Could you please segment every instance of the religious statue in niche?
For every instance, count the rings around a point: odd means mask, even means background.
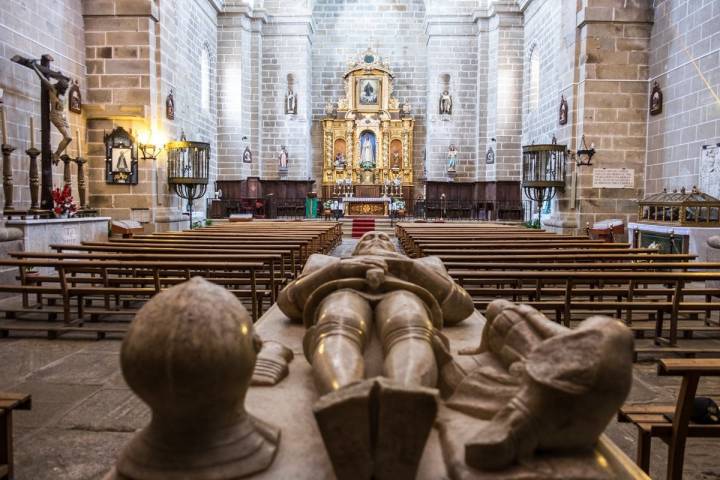
[[[175,118],[175,105],[173,91],[171,90],[166,99],[166,118],[170,120],[174,120]]]
[[[376,144],[375,135],[370,132],[364,132],[361,137],[361,146],[360,165],[363,170],[370,170],[374,169],[376,164],[375,160],[376,154]]]
[[[391,169],[395,170],[399,170],[402,164],[402,154],[399,148],[396,148],[393,152],[392,151],[390,163]]]
[[[285,114],[297,114],[297,96],[290,86],[288,89],[286,96],[285,103]]]
[[[60,159],[67,147],[71,142],[72,138],[69,133],[69,125],[65,108],[65,101],[64,97],[68,90],[69,86],[69,82],[63,79],[59,79],[54,83],[46,76],[39,69],[36,61],[30,61],[33,69],[40,79],[49,94],[50,104],[50,112],[49,117],[51,122],[61,134],[63,137],[56,150],[52,155],[53,164],[57,165]],[[48,54],[49,61],[54,61]]]
[[[105,135],[104,139],[106,150],[106,182],[110,184],[138,184],[138,169],[137,150],[134,137],[121,127],[118,127],[109,134]]]
[[[563,125],[567,124],[568,118],[568,104],[564,96],[562,94],[561,99],[559,111],[559,125]]]
[[[439,103],[439,111],[440,115],[447,116],[452,115],[452,111],[453,103],[452,97],[446,89],[441,95]]]
[[[344,153],[341,151],[336,154],[334,162],[334,167],[335,165],[336,170],[344,170],[346,166],[346,161]]]
[[[249,146],[246,146],[246,147],[243,153],[242,159],[243,163],[248,163],[248,164],[252,163],[252,153]]]
[[[457,165],[457,160],[458,152],[454,144],[450,145],[447,156],[447,172],[455,172]]]
[[[74,80],[72,85],[69,90],[68,96],[69,100],[69,110],[77,114],[81,114],[82,110],[82,100],[81,93],[78,80]]]
[[[657,115],[662,113],[663,101],[663,95],[659,85],[657,81],[655,81],[651,92],[650,101],[650,115]]]
[[[288,166],[288,153],[286,147],[283,145],[280,150],[279,157],[279,168],[281,172],[287,172]]]

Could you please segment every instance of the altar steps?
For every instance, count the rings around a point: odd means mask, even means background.
[[[388,217],[378,217],[374,218],[370,217],[361,217],[357,218],[349,217],[340,218],[343,228],[343,238],[358,238],[367,231],[375,230],[386,233],[389,235],[394,237],[394,229]],[[366,219],[374,220],[374,227],[361,232],[360,234],[360,230],[355,231],[354,227],[355,223],[355,220],[368,220]],[[364,227],[370,224],[368,223],[364,225]],[[356,225],[360,226],[363,222]],[[354,236],[357,232],[358,236]]]

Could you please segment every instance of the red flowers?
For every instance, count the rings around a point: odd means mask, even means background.
[[[73,200],[71,189],[69,185],[66,185],[62,191],[58,188],[54,189],[51,193],[55,206],[53,210],[56,216],[60,216],[64,214],[71,216],[76,212],[77,208]]]

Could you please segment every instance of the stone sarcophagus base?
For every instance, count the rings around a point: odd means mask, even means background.
[[[303,356],[302,342],[306,327],[292,323],[275,305],[254,326],[264,341],[272,340],[281,342],[295,353],[295,360],[289,364],[289,376],[273,387],[254,387],[249,390],[246,404],[247,410],[258,417],[271,419],[277,425],[282,425],[282,441],[275,460],[269,469],[253,477],[261,479],[289,478],[306,479],[334,479],[335,475],[312,410],[319,398],[313,379],[312,369]],[[440,400],[440,407],[435,427],[430,434],[418,471],[417,479],[451,478],[456,479],[600,479],[611,478],[628,479],[649,478],[606,437],[602,436],[594,451],[565,454],[539,454],[521,464],[502,471],[481,471],[468,467],[463,460],[465,455],[464,447],[484,422],[449,408]],[[464,349],[477,347],[485,321],[478,312],[457,326],[444,327],[443,332],[449,340],[453,353]],[[381,374],[382,354],[379,342],[374,334],[365,352],[367,378]]]

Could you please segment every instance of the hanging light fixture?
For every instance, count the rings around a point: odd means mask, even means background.
[[[168,160],[168,184],[173,186],[175,193],[180,197],[187,200],[187,209],[190,214],[190,228],[192,228],[193,213],[192,209],[194,200],[201,198],[205,195],[207,189],[209,168],[210,150],[210,143],[187,141],[183,132],[180,141],[171,142],[166,145]]]

